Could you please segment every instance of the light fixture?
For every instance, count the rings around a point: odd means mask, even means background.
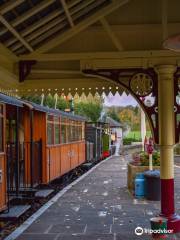
[[[176,34],[176,35],[171,36],[166,39],[163,43],[163,47],[166,49],[171,50],[176,52],[180,52],[180,34]]]

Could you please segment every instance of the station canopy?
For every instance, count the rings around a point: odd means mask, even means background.
[[[19,95],[48,93],[55,94],[87,94],[104,93],[121,94],[125,91],[128,93],[122,86],[106,79],[96,77],[84,74],[83,69],[128,69],[141,67],[145,68],[152,67],[160,63],[180,64],[180,54],[167,50],[163,49],[163,41],[169,36],[179,33],[180,25],[180,0],[171,0],[95,0],[0,0],[0,87],[2,92]]]

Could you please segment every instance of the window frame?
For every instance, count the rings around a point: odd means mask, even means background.
[[[46,123],[47,133],[47,145],[50,146],[54,145],[55,141],[54,130],[55,129],[54,122],[54,115],[47,114],[47,125]],[[51,128],[52,130],[51,143],[48,142],[49,139],[48,134],[48,124],[52,124]],[[48,118],[48,117],[52,117],[52,118],[51,122]]]
[[[2,103],[0,103],[0,105],[2,108],[2,110],[0,112],[0,119],[2,119],[2,129],[0,131],[2,130],[2,135],[1,133],[0,137],[2,137],[2,145],[0,148],[0,154],[4,154],[5,152],[5,119],[6,121],[5,116],[5,105]],[[2,150],[1,148],[2,147]]]

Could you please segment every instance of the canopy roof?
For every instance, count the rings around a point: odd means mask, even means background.
[[[20,107],[23,107],[23,105],[22,101],[19,100],[13,97],[8,96],[4,94],[1,94],[0,92],[0,103],[3,103],[12,105]]]
[[[108,123],[111,129],[112,128],[123,128],[123,124],[122,124],[119,122],[115,120],[110,117],[107,116],[106,119],[106,123]]]
[[[19,107],[23,107],[24,105],[31,109],[31,110],[33,109],[38,111],[47,113],[47,114],[66,117],[73,120],[84,121],[86,121],[86,118],[78,115],[75,115],[71,113],[66,112],[56,109],[51,108],[34,103],[29,101],[18,99],[14,97],[8,96],[5,94],[0,93],[0,103],[3,103],[16,106]]]
[[[1,0],[0,3],[0,75],[0,88],[8,90],[19,94],[38,93],[48,92],[61,94],[70,92],[74,95],[77,91],[80,94],[109,92],[113,94],[117,91],[121,94],[124,90],[120,85],[110,82],[105,79],[83,75],[82,70],[91,68],[95,69],[114,68],[124,68],[152,67],[158,64],[179,64],[180,60],[180,54],[163,49],[163,42],[167,37],[179,32],[180,22],[180,16],[179,14],[180,4],[179,0],[110,0]],[[32,67],[23,82],[19,83],[18,62],[30,60],[36,61],[32,64]]]

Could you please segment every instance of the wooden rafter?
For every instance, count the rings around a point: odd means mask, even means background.
[[[41,35],[32,41],[32,44],[33,46],[38,44],[43,41],[45,41],[43,40],[51,36],[59,31],[65,27],[68,23],[64,22],[63,22],[59,24],[58,24],[54,27],[49,30],[50,31],[45,32]]]
[[[109,14],[115,10],[128,2],[128,0],[114,0],[112,3],[102,9],[101,9],[94,14],[88,17],[83,21],[78,24],[79,25],[74,26],[73,31],[71,30],[67,31],[63,34],[61,34],[47,43],[44,44],[35,51],[41,53],[42,53],[47,51],[53,48],[67,40],[88,27],[103,17]]]
[[[67,18],[69,23],[72,28],[74,27],[74,22],[73,21],[70,13],[67,5],[65,1],[66,0],[60,0],[60,1],[62,5]]]
[[[118,51],[122,51],[123,49],[122,45],[119,40],[116,36],[111,28],[111,27],[105,18],[104,17],[100,19],[100,21],[103,27],[112,41],[115,46],[118,50]]]
[[[60,17],[59,17],[52,21],[47,25],[43,26],[39,29],[37,29],[37,30],[33,32],[34,33],[26,37],[26,40],[29,42],[35,39],[41,35],[47,32],[53,28],[54,27],[58,25],[58,27],[60,27],[60,23],[64,20],[65,20],[66,17],[64,16]],[[21,47],[21,44],[17,43],[18,44],[13,45],[12,49],[11,47],[12,51],[15,51]]]
[[[25,1],[26,0],[15,0],[17,1],[12,0],[10,1],[9,1],[2,5],[0,9],[0,14],[3,15],[9,11],[13,9]]]
[[[55,1],[53,0],[44,0],[44,1],[35,6],[31,9],[26,12],[14,20],[11,24],[14,28],[15,27],[21,23],[37,13],[50,5]],[[0,33],[0,35],[2,35],[8,31],[7,29],[2,29]]]
[[[76,13],[76,12],[80,12],[81,10],[94,2],[94,0],[87,0],[78,5],[73,9],[70,9],[71,16],[72,15]]]
[[[60,10],[57,10],[53,12],[46,17],[44,17],[37,22],[36,22],[28,27],[24,30],[21,32],[21,36],[24,37],[37,29],[42,26],[49,22],[61,14]],[[8,47],[10,46],[17,41],[16,38],[12,38],[14,39],[11,39],[5,42],[6,46]]]
[[[28,27],[20,33],[22,37],[24,37],[28,35],[30,35],[29,37],[33,39],[34,32],[34,31],[42,26],[45,27],[47,27],[47,25],[45,26],[43,26],[62,14],[64,12],[63,9],[58,9],[49,14],[48,16],[44,17],[37,22],[36,22]],[[8,47],[17,42],[17,41],[16,37],[5,42],[6,47]],[[71,2],[67,4],[68,8],[71,8],[79,2],[81,0],[77,0],[72,2]],[[72,13],[72,14],[76,13],[79,9],[78,5],[76,8],[73,8]],[[64,15],[62,16],[61,17],[61,21],[65,20],[66,17]],[[84,7],[85,5],[83,2],[80,6]],[[17,48],[16,49],[16,45],[14,46],[16,50],[19,46],[19,43]],[[88,1],[88,0],[85,2],[87,5]],[[95,0],[90,0],[93,1]],[[32,33],[33,31],[33,34],[30,33]]]
[[[59,53],[48,53],[44,54],[40,53],[25,55],[20,56],[21,61],[22,60],[35,60],[44,62],[57,61],[65,61],[80,60],[84,60],[91,59],[89,60],[96,59],[110,59],[131,58],[159,58],[170,57],[168,58],[180,57],[180,53],[176,53],[171,51],[165,50],[152,50],[150,51],[136,51],[108,52],[96,52],[76,53],[63,53],[65,54]]]
[[[0,15],[0,22],[14,35],[27,49],[31,52],[33,52],[34,51],[32,47],[31,47],[27,41],[26,43],[26,39],[25,41],[14,28],[6,21],[4,17]]]
[[[31,72],[33,74],[71,74],[76,75],[81,74],[81,71],[77,70],[60,70],[44,69],[32,69]]]

